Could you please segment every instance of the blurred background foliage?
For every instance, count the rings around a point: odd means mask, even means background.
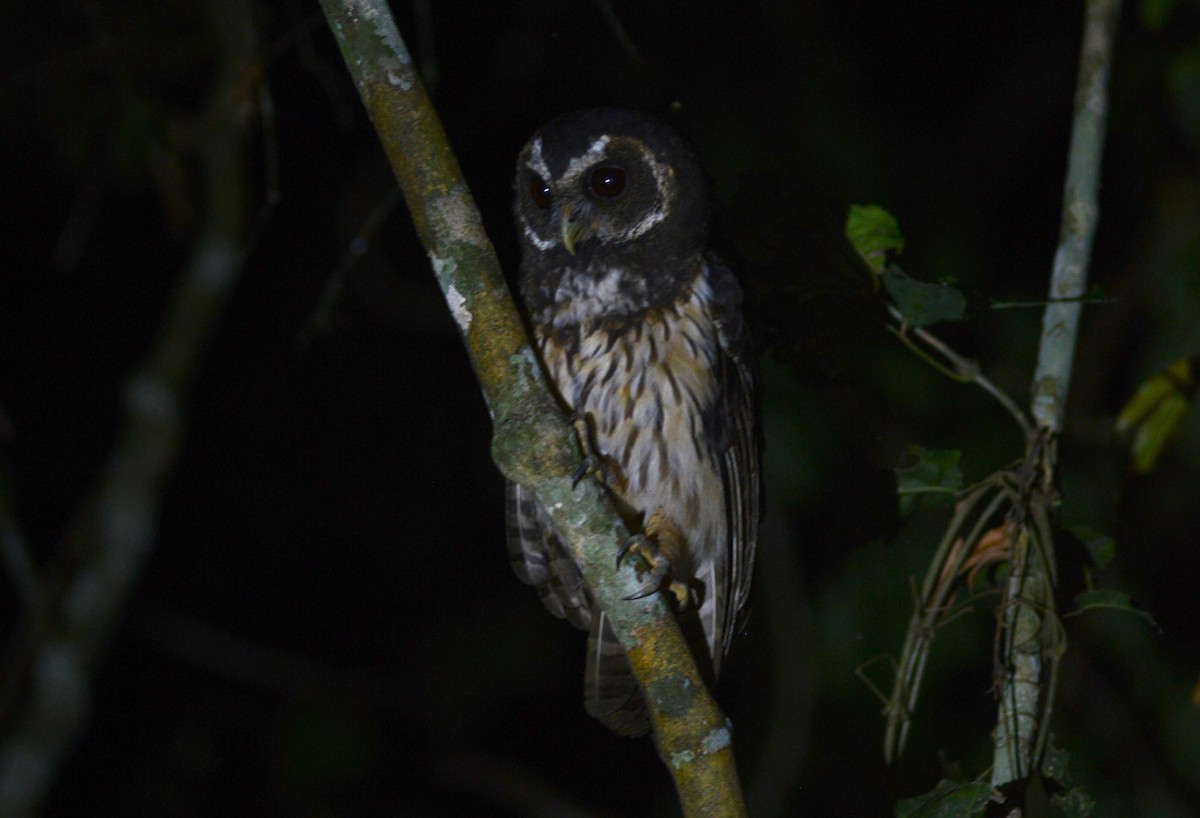
[[[259,118],[250,158],[244,270],[186,398],[185,445],[164,496],[157,544],[96,682],[91,720],[46,806],[46,815],[244,815],[662,815],[676,807],[651,743],[615,739],[581,709],[583,636],[547,615],[506,566],[501,479],[488,459],[489,421],[462,348],[363,110],[315,4],[250,2],[258,59],[240,67],[246,116]],[[879,203],[898,217],[907,241],[900,262],[914,278],[953,282],[968,296],[968,317],[934,330],[1025,404],[1040,326],[1040,309],[993,309],[993,304],[1043,298],[1057,235],[1082,13],[1080,2],[965,5],[763,0],[697,2],[393,2],[506,269],[518,260],[510,215],[513,157],[535,126],[565,110],[604,104],[643,108],[675,121],[701,154],[717,199],[714,241],[742,271],[763,338],[770,498],[755,609],[719,692],[733,723],[752,814],[882,815],[946,775],[977,776],[990,761],[993,612],[987,595],[939,634],[906,755],[890,770],[882,762],[880,705],[856,671],[887,687],[887,656],[896,654],[946,510],[928,507],[901,521],[893,471],[911,445],[958,451],[968,483],[1022,455],[1020,430],[985,393],[941,377],[888,335],[870,282],[840,232],[849,203]],[[147,356],[166,304],[205,220],[202,120],[222,55],[210,0],[52,2],[11,9],[0,38],[0,143],[7,217],[0,221],[0,489],[39,566],[47,566],[121,427],[121,386]],[[1119,30],[1093,279],[1104,299],[1086,309],[1062,447],[1063,521],[1112,535],[1117,556],[1096,583],[1128,592],[1159,624],[1104,611],[1073,618],[1053,731],[1102,816],[1200,815],[1200,619],[1194,582],[1200,568],[1200,423],[1191,412],[1148,474],[1135,474],[1113,422],[1139,384],[1200,347],[1200,9],[1194,0],[1128,2]],[[1083,585],[1083,562],[1064,550],[1062,609]],[[6,639],[24,613],[5,574],[0,604]]]

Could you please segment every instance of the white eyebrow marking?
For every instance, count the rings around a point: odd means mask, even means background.
[[[620,140],[634,142],[644,163],[651,171],[655,184],[656,192],[654,205],[638,222],[620,235],[624,239],[636,239],[643,235],[666,218],[667,201],[673,195],[674,181],[674,171],[670,166],[657,160],[653,153],[640,140],[619,138]],[[609,135],[602,135],[595,139],[583,154],[572,159],[559,179],[554,179],[545,160],[542,138],[537,136],[531,145],[526,167],[536,173],[545,181],[560,189],[571,187],[579,176],[589,168],[604,159],[612,139]],[[556,239],[547,240],[541,239],[529,224],[522,226],[525,234],[535,246],[543,250],[549,249],[557,243]]]
[[[666,203],[673,194],[674,171],[671,167],[656,160],[652,153],[639,143],[639,147],[644,163],[651,169],[655,182],[657,194],[654,207],[635,225],[622,235],[627,238],[638,238],[666,218]]]
[[[563,180],[570,180],[603,158],[610,140],[609,135],[602,135],[594,141],[588,149],[581,155],[571,160],[563,174]]]
[[[544,159],[542,151],[542,140],[539,135],[534,141],[531,147],[530,156],[526,166],[537,174],[545,181],[549,181],[551,177],[548,167]]]

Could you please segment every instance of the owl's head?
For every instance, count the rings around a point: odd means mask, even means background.
[[[703,250],[707,229],[708,208],[701,172],[694,156],[672,128],[648,115],[620,109],[594,109],[563,115],[540,128],[521,151],[517,166],[515,211],[526,265],[533,259],[585,269],[593,262],[640,265],[685,259]]]

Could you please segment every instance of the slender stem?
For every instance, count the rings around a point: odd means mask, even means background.
[[[637,65],[644,65],[644,61],[628,32],[608,0],[596,0],[596,4],[614,36],[630,60]]]
[[[1032,411],[1036,424],[1056,434],[1060,432],[1069,385],[1082,304],[1078,299],[1086,291],[1091,248],[1099,214],[1098,193],[1108,100],[1107,92],[1119,0],[1088,0],[1064,193],[1059,244],[1055,255],[1049,291],[1049,302],[1045,308],[1037,368],[1034,376]]]
[[[973,382],[997,400],[1019,425],[1027,440],[1033,434],[1033,428],[1025,414],[1014,400],[984,375],[978,363],[961,355],[935,335],[923,327],[917,327],[906,330],[889,327],[889,329],[920,357],[947,376],[964,383]],[[949,361],[952,368],[948,368],[934,359],[909,340],[906,335],[910,332]],[[889,314],[903,326],[903,316],[894,305],[888,305]]]
[[[1050,711],[1054,691],[1044,688],[1056,681],[1056,654],[1062,647],[1049,638],[1055,625],[1053,547],[1046,524],[1050,504],[1054,501],[1057,464],[1057,439],[1062,429],[1082,306],[1080,299],[1086,289],[1091,248],[1099,214],[1098,191],[1108,103],[1107,88],[1120,0],[1087,0],[1059,242],[1054,261],[1032,391],[1031,413],[1039,431],[1028,447],[1020,504],[1014,510],[1020,530],[1004,607],[1005,645],[993,759],[992,784],[998,786],[1029,777],[1040,760],[1037,752],[1045,746],[1046,717]],[[1049,679],[1045,678],[1044,661],[1049,656],[1051,664]],[[1018,816],[1019,808],[1007,813]]]
[[[384,0],[321,0],[322,7],[391,163],[450,310],[462,334],[494,422],[492,456],[504,475],[534,490],[614,629],[644,690],[652,714],[659,754],[674,778],[685,816],[742,816],[745,809],[733,757],[729,724],[709,694],[673,616],[658,594],[641,600],[626,600],[639,585],[633,567],[616,567],[613,552],[626,533],[611,500],[592,479],[572,485],[580,457],[576,436],[551,397],[458,164]]]

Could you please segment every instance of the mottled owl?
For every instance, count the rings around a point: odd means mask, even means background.
[[[671,127],[648,115],[619,109],[595,109],[565,115],[539,128],[519,154],[515,186],[515,213],[521,247],[520,292],[541,362],[559,401],[574,421],[587,459],[586,468],[610,493],[632,535],[627,543],[614,543],[614,558],[632,551],[647,582],[638,596],[664,590],[707,676],[715,680],[748,603],[762,503],[761,443],[756,380],[742,315],[742,291],[728,268],[707,248],[709,209],[703,176],[694,154]],[[510,559],[519,579],[536,586],[547,609],[589,633],[585,681],[585,709],[620,735],[641,735],[650,728],[642,694],[608,622],[532,492],[513,482],[509,486],[508,535]]]

